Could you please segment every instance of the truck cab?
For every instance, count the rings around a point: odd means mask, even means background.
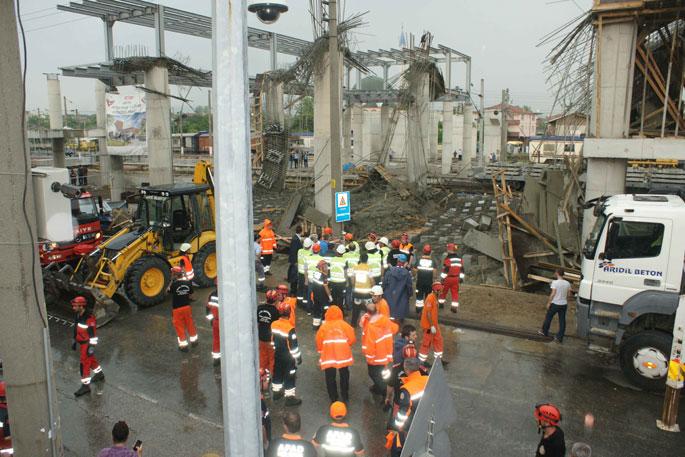
[[[667,372],[674,322],[683,280],[683,264],[685,257],[685,203],[676,195],[618,195],[600,199],[595,204],[593,212],[597,219],[583,249],[582,273],[577,302],[577,335],[586,338],[590,349],[601,352],[618,353],[622,371],[635,386],[651,390],[663,388]]]

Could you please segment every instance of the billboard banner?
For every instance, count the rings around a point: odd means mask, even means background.
[[[107,146],[108,154],[115,155],[147,155],[146,136],[146,112],[145,95],[143,91],[131,86],[118,87],[118,93],[107,93],[106,98],[107,132]]]

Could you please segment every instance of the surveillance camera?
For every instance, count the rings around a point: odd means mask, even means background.
[[[266,0],[251,0],[248,7],[248,11],[255,13],[261,22],[267,24],[272,24],[278,20],[281,14],[288,11],[287,1],[285,0],[270,1]]]

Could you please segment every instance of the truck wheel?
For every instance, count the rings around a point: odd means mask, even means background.
[[[620,354],[620,362],[622,370],[631,383],[645,390],[655,391],[664,389],[672,343],[672,336],[662,331],[649,330],[630,337],[622,346]]]
[[[125,288],[127,296],[136,304],[142,307],[153,306],[163,301],[168,286],[170,281],[170,267],[165,261],[158,257],[152,256],[146,256],[139,259],[131,265],[125,279]]]
[[[207,242],[193,257],[192,263],[194,274],[194,282],[195,282],[202,287],[209,287],[214,285],[214,281],[217,275],[216,250],[215,242]]]

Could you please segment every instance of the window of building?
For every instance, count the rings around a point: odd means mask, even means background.
[[[574,143],[565,143],[564,146],[564,152],[568,153],[572,153],[575,152],[575,147]]]

